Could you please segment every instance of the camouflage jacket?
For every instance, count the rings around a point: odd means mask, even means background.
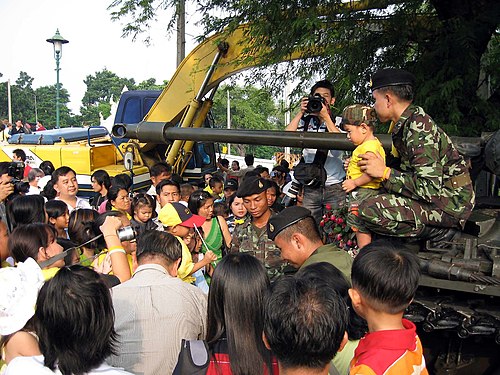
[[[425,113],[423,109],[411,104],[403,113],[393,129],[392,136],[393,145],[399,154],[400,162],[400,170],[393,169],[390,178],[383,183],[386,190],[420,201],[432,204],[452,216],[463,221],[468,218],[474,205],[475,198],[467,164],[459,153],[446,133],[436,125],[431,117]]]
[[[232,238],[231,252],[247,252],[261,261],[264,265],[270,278],[272,281],[283,274],[283,270],[285,266],[286,262],[281,259],[281,251],[267,235],[267,231],[265,227],[259,237],[255,227],[252,223],[252,218],[248,216],[242,224],[235,226]]]

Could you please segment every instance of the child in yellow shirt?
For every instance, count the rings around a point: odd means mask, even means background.
[[[342,185],[344,192],[349,193],[349,213],[347,219],[347,224],[351,226],[356,233],[356,238],[359,249],[365,246],[371,242],[371,234],[358,231],[358,207],[364,199],[377,194],[383,179],[377,178],[373,178],[361,171],[357,163],[361,160],[358,155],[369,153],[380,154],[385,162],[385,153],[381,143],[374,135],[374,128],[376,121],[376,115],[373,108],[365,105],[357,104],[346,107],[343,112],[342,119],[343,128],[347,133],[347,137],[353,144],[357,146],[352,155],[347,170],[347,177]]]

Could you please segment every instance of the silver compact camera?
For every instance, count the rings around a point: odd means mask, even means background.
[[[134,229],[130,226],[126,226],[119,229],[118,228],[117,234],[120,241],[130,241],[135,239],[136,237],[136,233]]]

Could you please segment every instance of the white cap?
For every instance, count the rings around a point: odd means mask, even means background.
[[[43,275],[39,266],[33,258],[29,258],[24,262],[18,263],[17,267],[6,267],[0,269],[0,335],[9,335],[18,331],[24,327],[29,319],[34,315],[36,302],[39,290],[44,282]]]

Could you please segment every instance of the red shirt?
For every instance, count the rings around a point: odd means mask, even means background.
[[[402,322],[405,329],[397,330],[387,330],[368,333],[361,339],[355,352],[355,356],[351,362],[350,375],[361,374],[380,375],[378,374],[391,375],[420,375],[428,375],[423,354],[423,349],[414,324],[404,318]]]

